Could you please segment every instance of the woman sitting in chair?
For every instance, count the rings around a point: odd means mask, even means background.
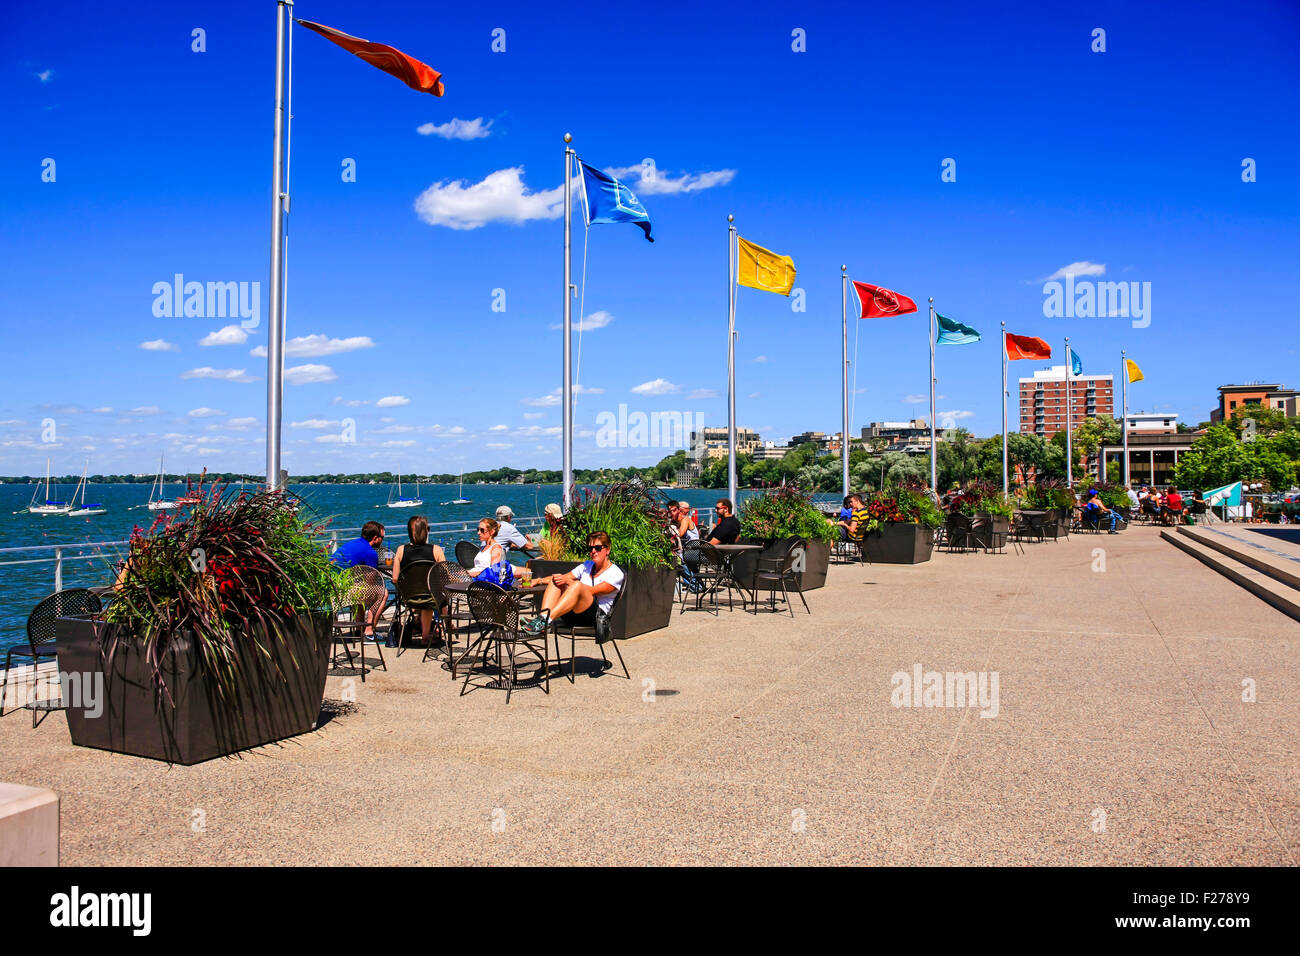
[[[487,583],[493,583],[508,589],[513,583],[513,567],[505,558],[503,548],[494,541],[500,527],[496,519],[484,518],[479,522],[477,530],[480,541],[480,548],[473,565],[467,572],[473,579]]]
[[[592,556],[568,573],[553,575],[547,585],[541,604],[541,614],[526,623],[524,628],[534,634],[544,633],[553,621],[568,626],[587,626],[601,629],[601,617],[607,619],[625,579],[624,572],[610,560],[610,539],[604,531],[595,531],[588,536],[588,553]]]
[[[428,520],[425,516],[418,515],[410,517],[407,524],[409,544],[400,545],[394,556],[392,570],[392,579],[395,584],[398,580],[403,563],[409,564],[415,561],[429,561],[440,563],[446,560],[444,551],[440,546],[428,544]],[[432,609],[420,610],[421,630],[421,637],[425,644],[429,641],[433,614]]]

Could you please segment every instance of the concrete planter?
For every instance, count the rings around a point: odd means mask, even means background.
[[[261,655],[248,641],[240,641],[233,699],[223,702],[202,668],[193,642],[180,641],[165,653],[160,665],[171,696],[155,691],[143,641],[130,637],[123,627],[84,617],[61,618],[56,625],[59,670],[64,675],[79,675],[82,683],[102,680],[102,695],[97,704],[84,693],[68,693],[77,688],[63,687],[68,724],[73,744],[190,765],[314,730],[320,713],[331,646],[331,620],[327,611],[287,620],[269,642],[270,660],[260,666],[253,655]],[[120,637],[110,662],[106,660],[100,644],[113,637]]]
[[[930,560],[934,541],[934,530],[914,523],[885,523],[878,530],[869,533],[865,539],[865,550],[867,558],[871,563],[892,564],[919,564]]]
[[[610,637],[616,640],[624,640],[668,626],[671,622],[675,601],[676,572],[670,568],[624,568],[625,581],[610,622]],[[535,579],[561,573],[570,573],[579,562],[534,559],[528,563]]]
[[[805,539],[807,541],[803,562],[803,570],[795,573],[800,589],[805,592],[824,587],[830,563],[831,545],[827,542]],[[737,577],[743,584],[752,581],[757,559],[781,559],[793,542],[800,539],[791,537],[769,541],[755,538],[741,537],[737,543],[763,545],[763,551],[738,554],[733,562]]]

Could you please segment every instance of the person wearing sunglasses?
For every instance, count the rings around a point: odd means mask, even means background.
[[[525,623],[524,628],[534,634],[544,633],[553,621],[566,625],[602,628],[602,618],[607,619],[616,598],[624,582],[625,574],[610,560],[610,539],[604,531],[596,531],[588,536],[587,548],[590,558],[567,573],[553,575],[548,583],[542,599],[540,615]]]
[[[505,558],[502,546],[496,543],[495,539],[500,526],[494,519],[486,518],[480,520],[477,529],[480,545],[480,549],[475,558],[473,567],[466,572],[478,581],[497,584],[508,589],[513,583],[513,568]]]

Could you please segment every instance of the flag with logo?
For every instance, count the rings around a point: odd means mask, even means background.
[[[1143,374],[1136,362],[1130,359],[1125,359],[1129,383],[1133,383],[1139,381],[1144,380]]]
[[[390,46],[361,39],[315,22],[297,19],[297,23],[319,34],[374,66],[398,78],[413,89],[440,97],[444,95],[444,85],[441,79],[441,74],[424,63]]]
[[[1080,358],[1072,347],[1067,347],[1069,355],[1072,376],[1080,376],[1083,372],[1082,364]]]
[[[1031,336],[1016,335],[1011,333],[1004,333],[1004,343],[1008,360],[1020,360],[1024,359],[1035,360],[1051,358],[1051,349],[1049,344],[1040,338]]]
[[[936,340],[937,344],[957,345],[974,343],[981,340],[981,335],[976,330],[969,326],[939,314],[935,313],[939,333]]]
[[[648,241],[653,242],[650,219],[647,211],[633,191],[623,182],[579,160],[582,175],[584,207],[588,226],[594,223],[632,223],[643,230]]]
[[[737,236],[738,248],[738,284],[762,290],[789,296],[797,273],[792,260],[789,256],[780,255]]]
[[[861,307],[859,318],[872,318],[887,317],[917,312],[917,306],[911,298],[888,289],[862,282],[853,281],[853,286]]]

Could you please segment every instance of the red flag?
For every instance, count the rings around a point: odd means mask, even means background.
[[[1005,344],[1008,360],[1033,359],[1051,359],[1051,348],[1045,341],[1040,338],[1029,336],[1015,335],[1011,333],[1005,333]]]
[[[917,307],[914,301],[908,297],[887,289],[854,280],[853,284],[861,306],[861,318],[887,317],[916,312]]]
[[[440,97],[444,95],[444,85],[441,80],[441,74],[422,62],[390,46],[361,39],[323,25],[297,18],[299,24],[316,32],[387,73],[397,77],[413,89]]]

